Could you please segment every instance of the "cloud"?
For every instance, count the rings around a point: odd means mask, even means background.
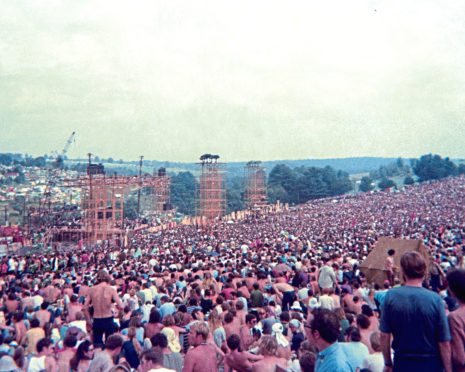
[[[418,156],[424,153],[435,152],[454,157],[465,157],[463,146],[464,88],[465,3],[456,0],[439,4],[433,1],[295,1],[287,3],[274,1],[199,1],[54,1],[0,0],[0,85],[1,151],[27,152],[39,155],[61,147],[71,132],[77,131],[76,146],[70,150],[70,156],[82,156],[88,152],[107,157],[134,159],[143,154],[145,158],[190,161],[205,152],[218,153],[226,160],[341,157],[364,155],[389,156]]]

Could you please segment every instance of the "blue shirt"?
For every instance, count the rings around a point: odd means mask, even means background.
[[[176,308],[174,304],[170,302],[166,302],[168,303],[165,303],[160,307],[159,312],[161,316],[162,320],[165,315],[172,315],[176,312]]]
[[[337,341],[333,344],[325,349],[317,355],[317,360],[315,370],[315,372],[354,372],[349,362],[346,354],[341,346]]]
[[[440,357],[438,342],[442,342],[449,341],[451,338],[447,319],[445,315],[445,307],[442,299],[438,294],[421,287],[405,286],[390,289],[386,295],[382,307],[380,324],[379,328],[381,332],[388,333],[392,333],[393,337],[392,349],[393,347],[396,357],[401,356],[411,357],[416,355],[427,356],[435,356]]]
[[[364,359],[370,355],[369,350],[367,346],[361,342],[344,342],[340,344],[343,348],[351,365],[353,370],[355,370],[360,367]]]

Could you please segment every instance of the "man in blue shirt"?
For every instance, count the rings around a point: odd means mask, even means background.
[[[422,283],[426,272],[426,261],[419,252],[406,252],[401,259],[402,274],[405,282],[404,286],[391,289],[387,292],[381,308],[381,318],[380,322],[381,342],[385,365],[385,371],[411,371],[434,372],[452,372],[451,360],[450,339],[451,339],[443,301],[439,295],[422,287]],[[393,338],[392,347],[394,350],[394,364],[391,357],[391,334]]]
[[[161,302],[162,304],[159,310],[162,320],[164,316],[168,315],[172,315],[176,312],[176,308],[174,304],[172,303],[170,298],[168,296],[164,296],[161,298]]]
[[[320,351],[317,357],[315,372],[354,372],[345,352],[342,347],[337,341],[340,331],[339,321],[335,313],[327,309],[315,309],[313,312],[313,318],[308,329],[307,335],[309,339]]]

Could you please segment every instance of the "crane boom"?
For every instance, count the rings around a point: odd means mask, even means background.
[[[55,167],[58,168],[63,168],[64,158],[75,136],[75,131],[73,131],[71,135],[68,139],[63,149],[59,155],[57,157],[55,161]]]
[[[74,138],[75,134],[74,130],[71,135],[67,141],[66,144],[63,149],[61,153],[61,157],[64,157],[66,154]]]

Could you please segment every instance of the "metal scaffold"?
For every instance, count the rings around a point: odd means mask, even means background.
[[[91,245],[98,241],[119,239],[123,237],[124,230],[123,221],[124,197],[127,192],[147,188],[153,189],[152,193],[155,195],[152,207],[152,213],[167,211],[170,205],[170,178],[164,173],[157,176],[143,175],[141,171],[138,177],[116,176],[107,176],[101,164],[91,164],[89,155],[89,163],[86,176],[62,181],[64,187],[81,188],[81,200],[82,222],[80,231],[82,238],[87,245]]]
[[[266,174],[265,169],[260,161],[250,161],[245,165],[244,186],[244,204],[247,209],[260,209],[268,204],[267,195]]]
[[[225,164],[218,162],[219,156],[217,155],[205,154],[200,157],[200,173],[198,181],[196,185],[196,215],[209,219],[219,218],[225,215],[226,211],[226,200],[225,177]]]

